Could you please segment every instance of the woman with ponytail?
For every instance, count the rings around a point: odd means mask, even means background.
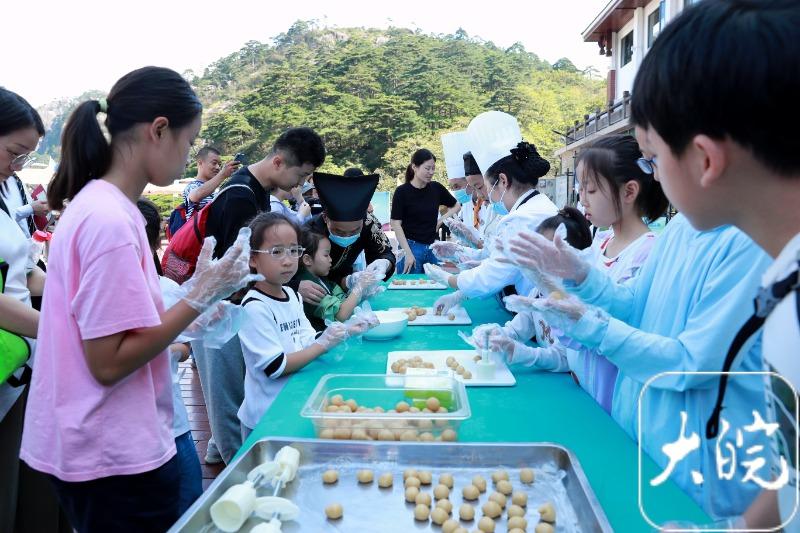
[[[34,469],[48,475],[71,522],[78,532],[165,531],[179,516],[179,473],[172,430],[173,410],[168,346],[200,313],[249,281],[247,231],[219,261],[210,262],[214,240],[206,240],[195,275],[186,285],[186,296],[171,308],[165,310],[143,218],[135,203],[148,183],[163,187],[182,175],[190,149],[200,128],[202,106],[191,87],[180,75],[166,68],[147,67],[128,73],[116,83],[106,99],[84,101],[72,113],[63,131],[61,164],[47,192],[50,206],[64,210],[50,248],[47,285],[39,321],[37,350],[23,432],[21,459]],[[98,122],[98,115],[104,117],[108,141]]]
[[[430,247],[436,239],[436,233],[442,221],[460,212],[460,205],[444,186],[432,180],[435,170],[436,158],[432,152],[423,148],[414,153],[405,173],[406,182],[395,190],[392,200],[390,223],[405,257],[397,264],[397,271],[401,273],[422,273],[424,264],[439,264]],[[442,204],[449,209],[439,220],[439,208]]]

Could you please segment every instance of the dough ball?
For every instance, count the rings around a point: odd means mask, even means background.
[[[447,519],[442,525],[442,533],[454,533],[460,527],[459,522],[453,519]]]
[[[419,471],[417,476],[419,479],[422,485],[430,485],[432,482],[433,477],[430,471]]]
[[[420,411],[420,409],[414,406],[411,406],[409,409],[409,413],[419,413]]]
[[[454,321],[455,319],[455,314],[451,313],[447,315],[447,319],[450,321]]]
[[[373,471],[368,469],[367,469],[357,471],[357,478],[359,483],[372,483],[374,476]]]
[[[340,519],[343,515],[343,508],[341,504],[336,503],[328,505],[325,509],[325,513],[328,519],[333,519],[331,520]]]
[[[334,405],[327,405],[325,408],[325,412],[338,412],[338,406]]]
[[[522,517],[526,516],[525,515],[525,510],[520,506],[515,504],[510,506],[509,507],[507,512],[509,518],[517,516]]]
[[[451,503],[449,499],[441,499],[436,503],[436,507],[444,509],[448,514],[448,515],[452,512],[453,504]]]
[[[435,441],[435,438],[433,434],[429,432],[425,432],[421,434],[420,433],[419,439],[420,441],[425,442],[431,442]]]
[[[391,430],[385,429],[381,429],[378,436],[378,440],[385,441],[390,441],[394,440],[394,434]]]
[[[427,311],[425,308],[418,308],[417,310],[417,314],[420,316],[422,316],[426,315]]]
[[[462,504],[459,509],[459,516],[462,520],[466,521],[470,521],[474,519],[475,513],[474,507],[469,504]]]
[[[422,419],[418,421],[417,426],[422,430],[428,430],[433,428],[434,426],[433,422],[429,419]]]
[[[330,403],[335,406],[340,406],[344,405],[344,400],[342,395],[338,394],[333,396],[332,395]]]
[[[478,489],[481,493],[485,492],[487,487],[487,483],[485,479],[480,475],[477,475],[473,477],[472,481],[472,485],[473,485],[478,488]]]
[[[492,518],[496,518],[502,515],[502,509],[500,505],[496,502],[490,500],[482,506],[483,514],[487,517]]]
[[[406,402],[402,401],[401,401],[397,403],[395,408],[396,412],[401,413],[406,412],[409,410],[409,406]]]
[[[419,492],[415,499],[415,503],[424,505],[429,506],[431,505],[432,499],[430,494],[425,492]]]
[[[432,412],[436,412],[441,406],[440,400],[435,397],[431,397],[427,399],[426,403],[426,407],[432,411]]]
[[[455,361],[455,358],[452,356],[448,356],[446,360],[446,364],[448,367],[452,365]]]
[[[462,491],[462,495],[465,500],[473,501],[479,499],[479,489],[473,485],[467,485]]]
[[[337,427],[334,431],[334,439],[343,440],[347,440],[351,438],[352,433],[350,428],[346,427]]]
[[[504,480],[508,481],[509,477],[508,473],[504,470],[497,470],[499,471],[495,471],[492,475],[492,479],[495,484],[497,484],[500,480]]]
[[[358,406],[357,402],[353,399],[349,399],[344,403],[350,408],[351,412],[356,412],[358,407]]]
[[[352,411],[351,407],[348,405],[343,405],[338,407],[339,411],[339,412],[346,413],[351,413]]]
[[[525,530],[527,527],[527,520],[522,517],[511,517],[508,521],[508,529],[518,529]]]
[[[499,492],[495,492],[489,497],[489,501],[494,501],[503,509],[505,508],[507,501],[506,496]]]
[[[460,527],[459,527],[452,533],[469,533],[469,532],[466,528]]]
[[[405,480],[404,485],[406,488],[410,487],[414,487],[419,488],[421,484],[421,482],[419,478],[415,476],[410,476]]]
[[[402,431],[400,435],[400,439],[398,440],[405,441],[417,441],[418,437],[418,434],[416,430],[408,429],[409,430]]]
[[[518,528],[508,529],[508,533],[526,533],[526,530],[520,529]]]
[[[529,468],[525,468],[520,471],[520,481],[525,484],[532,484],[535,478],[533,470]]]
[[[414,486],[411,486],[405,489],[405,500],[410,503],[414,503],[419,492],[418,488]]]
[[[449,515],[444,509],[436,507],[431,512],[431,518],[432,522],[438,525],[442,525],[449,517]]]
[[[322,475],[322,479],[323,483],[328,484],[336,483],[338,480],[338,472],[335,470],[326,470]]]
[[[435,369],[435,365],[433,363],[429,362],[425,362],[424,364],[423,362],[423,368],[430,369]]]
[[[485,515],[478,523],[478,529],[485,533],[493,533],[495,530],[495,521]]]
[[[550,524],[545,522],[541,522],[536,525],[535,529],[535,533],[555,533],[555,528]]]
[[[512,498],[512,503],[518,506],[523,507],[527,506],[528,497],[526,493],[518,491],[513,493]]]
[[[437,500],[441,499],[445,499],[449,497],[450,490],[446,485],[440,484],[434,488],[433,492],[434,496]]]
[[[368,440],[368,435],[365,429],[360,428],[352,430],[351,439],[354,440]]]
[[[415,520],[424,521],[428,520],[430,515],[430,511],[429,507],[423,504],[417,504],[414,512]]]
[[[463,379],[468,380],[472,379],[473,377],[472,373],[470,371],[466,370],[463,375],[462,374]]]
[[[324,439],[333,439],[335,435],[335,434],[334,430],[330,428],[327,428],[322,430],[319,434],[319,438]]]
[[[513,493],[513,488],[511,483],[507,480],[499,480],[496,485],[496,489],[501,493],[507,496]]]
[[[443,441],[449,441],[447,442],[455,441],[457,437],[457,435],[455,431],[451,429],[447,428],[449,429],[445,429],[441,434],[441,437]]]
[[[411,322],[417,319],[416,313],[410,312],[412,313],[408,313],[408,321]]]
[[[378,482],[379,487],[383,488],[387,488],[393,485],[393,474],[388,472],[383,474],[379,477]]]
[[[417,477],[417,471],[414,469],[405,469],[403,473],[403,477],[404,481],[406,480],[410,477]]]
[[[554,523],[556,522],[556,512],[552,502],[548,502],[543,505],[539,507],[540,519],[545,522]]]
[[[445,473],[440,475],[439,479],[439,483],[446,486],[447,488],[452,489],[454,485],[454,480],[452,475],[448,473]]]

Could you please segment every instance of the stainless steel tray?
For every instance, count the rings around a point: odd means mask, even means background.
[[[493,491],[491,473],[499,468],[508,471],[515,491],[522,490],[528,494],[526,517],[531,532],[538,521],[538,506],[547,501],[553,502],[557,513],[556,532],[608,532],[613,531],[574,455],[564,447],[551,443],[458,443],[366,442],[269,437],[260,441],[225,469],[201,497],[172,528],[169,532],[218,532],[211,522],[209,511],[211,505],[231,486],[244,481],[248,472],[264,461],[269,461],[282,446],[290,445],[300,450],[301,460],[297,478],[282,491],[281,496],[291,499],[301,510],[299,521],[283,523],[283,532],[369,532],[442,531],[430,522],[416,522],[413,516],[413,505],[405,502],[402,473],[407,468],[430,470],[434,476],[434,485],[422,488],[431,493],[439,474],[447,472],[454,476],[455,484],[450,496],[456,520],[459,506],[463,503],[461,490],[477,474],[483,475],[488,481],[487,490],[476,503],[476,519],[483,515],[479,510]],[[344,506],[344,518],[334,521],[326,520],[324,507],[335,502]],[[366,486],[357,483],[356,471],[365,468],[373,469],[376,481]],[[526,467],[534,468],[536,480],[531,486],[519,482],[519,470]],[[339,481],[333,485],[323,485],[320,474],[330,468],[339,470]],[[377,488],[377,477],[384,472],[394,473],[394,486],[387,489]],[[497,532],[507,531],[505,513],[497,522]],[[239,531],[248,532],[260,520],[250,519]],[[460,524],[470,530],[477,528],[477,520]],[[272,495],[271,486],[259,490],[259,496]]]

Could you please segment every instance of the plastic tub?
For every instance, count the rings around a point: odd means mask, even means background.
[[[317,437],[349,440],[457,441],[460,422],[469,418],[471,413],[464,384],[447,373],[433,373],[429,375],[414,375],[392,376],[369,374],[330,374],[323,376],[301,411],[301,416],[312,419]],[[435,397],[441,408],[436,412],[427,411],[427,401]],[[407,411],[397,412],[396,408],[402,402],[408,407]],[[349,399],[355,401],[356,411],[346,404]],[[419,411],[412,412],[412,407]]]
[[[408,315],[395,311],[375,311],[375,314],[378,318],[380,324],[364,333],[363,338],[370,340],[386,340],[394,338],[400,335],[406,329],[408,322]]]

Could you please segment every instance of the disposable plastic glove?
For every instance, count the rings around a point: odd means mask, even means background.
[[[184,301],[201,314],[215,303],[252,282],[263,280],[262,276],[250,273],[249,261],[250,257],[250,249],[249,242],[251,231],[247,226],[240,230],[234,243],[220,259],[212,259],[213,250],[216,245],[215,237],[207,237],[204,241],[203,246],[198,257],[195,273],[185,284],[187,291]]]
[[[502,327],[496,323],[489,323],[480,325],[474,328],[470,337],[462,337],[471,345],[477,349],[484,350],[489,349],[489,337],[494,333],[499,333],[502,331]]]
[[[489,348],[491,351],[500,353],[505,359],[508,364],[523,364],[527,366],[535,366],[540,356],[541,348],[526,345],[502,333],[494,332],[488,337]]]
[[[358,336],[371,329],[379,325],[379,319],[372,311],[364,310],[358,310],[351,318],[344,322],[347,330],[347,338]]]
[[[443,315],[452,309],[461,305],[463,301],[468,300],[460,291],[457,291],[444,295],[435,301],[434,306],[434,311],[436,315]]]
[[[372,273],[377,280],[381,281],[385,278],[387,273],[391,267],[390,261],[386,259],[381,258],[375,260],[366,267],[366,272]]]
[[[379,282],[371,271],[364,271],[357,274],[361,274],[355,279],[353,287],[351,289],[351,293],[356,295],[360,300],[366,298],[371,288],[378,284]]]
[[[477,260],[468,260],[461,262],[455,263],[455,265],[459,270],[461,272],[475,268],[481,265],[481,261]]]
[[[334,322],[329,325],[315,341],[318,344],[328,351],[345,341],[348,336],[347,326],[343,323],[339,322]]]
[[[444,270],[440,267],[436,265],[430,263],[426,263],[423,268],[426,275],[431,279],[446,286],[449,286],[449,280],[452,275]]]
[[[504,301],[508,310],[514,312],[538,312],[548,324],[557,329],[564,335],[581,343],[598,342],[597,335],[605,331],[609,322],[609,316],[602,310],[596,307],[586,305],[579,299],[573,296],[561,296],[555,297],[551,295],[547,298],[532,298],[516,295],[506,297]],[[577,327],[580,321],[580,328]]]
[[[497,246],[505,253],[507,258],[519,266],[563,279],[581,283],[587,276],[591,268],[590,263],[582,256],[580,252],[568,244],[557,231],[552,242],[537,232],[522,232],[510,239],[509,243],[504,244],[498,239]]]
[[[439,261],[446,261],[455,259],[457,255],[464,247],[454,242],[448,241],[436,241],[430,245],[431,250]]]
[[[462,221],[451,217],[444,221],[445,224],[456,238],[464,243],[468,246],[475,247],[479,247],[483,245],[483,241],[479,233],[475,228],[463,223]]]

